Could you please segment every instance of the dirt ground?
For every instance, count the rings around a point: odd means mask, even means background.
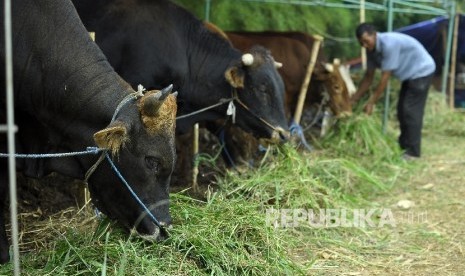
[[[330,242],[324,243],[317,247],[310,245],[310,250],[317,253],[318,257],[311,265],[309,275],[465,275],[465,144],[463,136],[450,133],[436,133],[434,129],[426,129],[423,138],[423,156],[420,160],[410,161],[414,173],[409,177],[400,181],[390,193],[375,199],[376,205],[385,208],[390,208],[397,223],[395,227],[368,228],[356,234],[352,231],[338,243]],[[411,207],[404,209],[398,206],[400,200],[407,200],[413,203]]]

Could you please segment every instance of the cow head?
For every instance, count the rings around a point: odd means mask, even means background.
[[[174,141],[176,108],[176,94],[169,94],[172,87],[159,91],[150,91],[137,100],[137,105],[129,104],[124,106],[110,125],[104,129],[94,134],[94,139],[99,148],[106,148],[112,155],[113,162],[127,182],[157,220],[163,225],[168,225],[171,221],[169,210],[169,184],[175,161],[175,145]],[[150,219],[111,168],[108,163],[103,161],[88,180],[89,188],[95,205],[108,216],[117,220],[129,229],[135,229],[139,234],[153,238],[162,238],[160,231]]]
[[[284,84],[282,79],[276,69],[282,65],[275,61],[268,50],[260,46],[254,46],[249,53],[244,54],[241,59],[236,65],[229,67],[225,73],[226,79],[236,92],[239,100],[236,104],[237,114],[236,118],[238,126],[260,138],[267,138],[276,141],[288,137],[287,126],[287,122],[284,110]]]
[[[350,97],[348,88],[342,75],[340,71],[340,62],[336,58],[332,64],[328,63],[318,67],[319,68],[315,68],[315,79],[323,82],[327,93],[329,98],[329,105],[333,113],[337,117],[342,117],[350,115],[352,112],[352,107],[350,101]]]

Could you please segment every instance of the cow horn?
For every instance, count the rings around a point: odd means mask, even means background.
[[[160,101],[164,101],[166,98],[171,92],[173,88],[173,84],[170,84],[170,85],[164,88],[160,91],[160,95],[158,99]]]
[[[159,109],[163,103],[164,101],[171,92],[173,87],[173,85],[172,84],[167,87],[155,93],[145,96],[142,100],[143,105],[142,110],[144,115],[148,116],[153,117],[157,115]]]
[[[334,67],[333,64],[328,63],[327,62],[324,66],[326,70],[327,71],[331,73],[335,72],[334,71]]]
[[[242,63],[246,66],[251,66],[253,64],[254,60],[254,58],[252,54],[248,53],[242,55]]]
[[[275,68],[279,69],[280,68],[283,66],[283,63],[278,62],[274,61]]]

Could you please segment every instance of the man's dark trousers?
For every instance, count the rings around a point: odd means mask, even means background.
[[[402,82],[401,89],[397,106],[397,114],[400,125],[399,145],[409,156],[420,157],[421,153],[421,134],[423,122],[424,111],[428,92],[432,79],[432,75]]]

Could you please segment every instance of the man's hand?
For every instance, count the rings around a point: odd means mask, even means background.
[[[353,106],[365,95],[369,88],[373,80],[374,74],[374,69],[371,69],[366,71],[358,88],[355,94],[351,97],[350,101],[352,106]]]
[[[391,74],[391,72],[389,71],[383,71],[381,77],[380,83],[377,86],[374,92],[364,107],[364,110],[366,114],[371,115],[373,111],[374,110],[375,104],[378,100],[382,96],[384,92]]]

